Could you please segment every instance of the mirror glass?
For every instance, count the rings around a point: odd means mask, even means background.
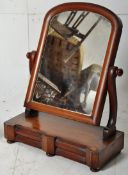
[[[98,85],[100,78],[103,63],[111,31],[111,23],[107,19],[102,16],[98,14],[86,11],[65,11],[67,12],[60,13],[54,16],[50,21],[46,39],[45,43],[35,84],[32,101],[49,105],[89,115],[91,115],[92,110],[96,95]]]

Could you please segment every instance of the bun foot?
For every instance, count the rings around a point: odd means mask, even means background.
[[[56,155],[48,153],[47,153],[45,154],[49,157],[52,157]]]
[[[91,168],[89,169],[93,172],[97,172],[101,169],[97,169]]]
[[[11,140],[7,140],[7,143],[11,144],[15,142],[16,141]]]

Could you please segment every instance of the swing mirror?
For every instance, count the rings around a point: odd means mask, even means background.
[[[80,3],[67,3],[54,8],[46,15],[43,26],[38,48],[36,54],[29,85],[25,103],[26,107],[40,111],[52,113],[57,115],[92,124],[98,124],[102,114],[106,93],[107,71],[108,73],[109,68],[114,62],[112,56],[114,54],[112,48],[114,47],[114,43],[113,39],[115,39],[117,34],[116,33],[117,27],[114,21],[118,22],[114,14],[105,8],[92,4]]]

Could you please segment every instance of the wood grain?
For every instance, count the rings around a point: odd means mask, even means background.
[[[52,156],[56,154],[79,162],[87,165],[94,171],[101,169],[109,160],[113,158],[123,149],[124,143],[124,136],[123,132],[117,131],[115,135],[104,141],[103,138],[103,127],[93,126],[78,122],[52,115],[44,113],[39,113],[38,115],[25,117],[25,113],[23,113],[5,122],[5,136],[7,140],[14,142],[22,142],[36,147],[41,149],[45,151],[47,155]]]

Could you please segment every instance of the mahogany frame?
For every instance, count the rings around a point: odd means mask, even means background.
[[[109,71],[114,65],[115,60],[118,47],[122,30],[122,24],[120,19],[111,11],[104,7],[95,4],[87,3],[64,3],[53,8],[46,14],[42,28],[38,46],[37,51],[33,52],[29,55],[30,54],[27,55],[30,60],[30,71],[31,75],[29,84],[28,88],[24,105],[26,108],[45,112],[54,114],[63,117],[83,122],[94,125],[100,125],[101,118],[108,89],[108,75]],[[98,87],[94,104],[91,116],[84,114],[52,106],[35,102],[33,101],[32,100],[33,91],[37,75],[40,62],[45,43],[46,38],[49,24],[51,17],[61,12],[67,11],[70,10],[82,10],[89,11],[100,14],[109,20],[111,24],[111,32],[106,52],[103,65],[100,79]]]

